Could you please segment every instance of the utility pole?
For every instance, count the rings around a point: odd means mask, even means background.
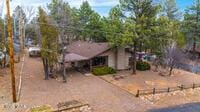
[[[9,48],[10,62],[11,76],[11,80],[12,84],[11,82],[12,87],[12,91],[13,101],[15,103],[17,102],[16,97],[16,90],[15,81],[14,66],[14,55],[13,51],[14,52],[13,48],[13,44],[12,31],[12,27],[10,13],[10,1],[8,0],[6,0],[7,14],[7,22],[8,36]]]

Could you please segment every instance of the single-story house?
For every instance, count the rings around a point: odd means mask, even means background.
[[[111,67],[118,70],[123,70],[128,69],[130,68],[131,54],[127,49],[128,48],[119,48],[117,51],[111,48],[108,43],[99,43],[84,41],[77,41],[73,42],[66,47],[65,63],[71,63],[74,67],[83,68],[87,70],[90,70],[95,67],[102,66],[106,66]]]

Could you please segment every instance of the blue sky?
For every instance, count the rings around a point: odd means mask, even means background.
[[[177,0],[177,5],[179,9],[180,7],[180,11],[184,11],[184,9],[193,4],[194,0]]]
[[[107,16],[110,9],[114,6],[118,4],[120,2],[117,0],[87,0],[95,11],[99,13],[99,14],[103,16]],[[11,5],[11,10],[12,10],[18,5],[22,5],[24,7],[32,6],[35,7],[41,6],[45,7],[48,2],[49,4],[51,0],[12,0]],[[184,11],[185,8],[192,4],[194,0],[177,0],[177,5],[179,9],[180,7],[180,11]],[[67,1],[71,6],[79,8],[80,4],[84,1],[86,0],[65,0],[63,1]],[[5,8],[4,6],[4,11],[3,11],[5,14]],[[2,1],[3,0],[0,0],[0,5]]]

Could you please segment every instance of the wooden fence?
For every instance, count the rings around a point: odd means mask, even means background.
[[[190,85],[183,85],[175,87],[171,87],[159,89],[155,88],[142,90],[137,90],[136,98],[137,97],[139,97],[141,95],[149,95],[154,94],[152,95],[162,93],[167,93],[177,91],[181,90],[180,91],[187,89],[191,89],[200,88],[200,84],[192,84]]]

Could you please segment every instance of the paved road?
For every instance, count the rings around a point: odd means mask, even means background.
[[[191,104],[187,104],[171,107],[159,109],[154,109],[147,111],[150,112],[200,112],[200,103],[189,103]]]

